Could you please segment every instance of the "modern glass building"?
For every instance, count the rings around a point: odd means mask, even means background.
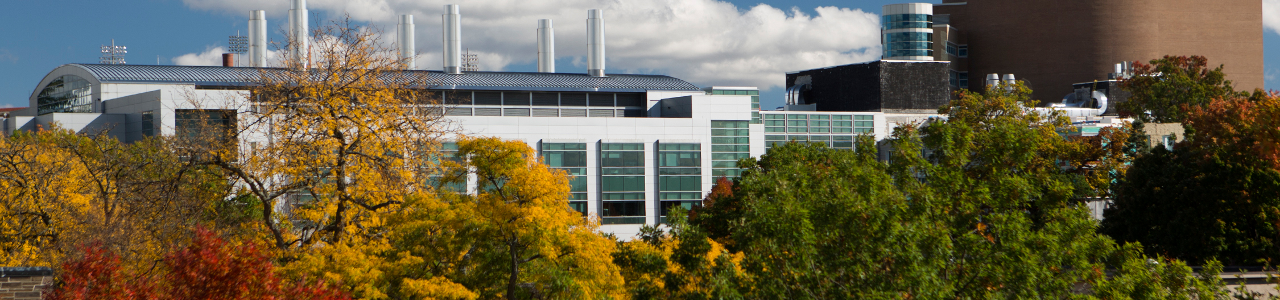
[[[888,60],[934,60],[933,39],[934,32],[933,27],[933,5],[928,3],[907,3],[903,4],[892,4],[883,6],[883,11],[881,23],[883,51],[882,58]]]
[[[760,111],[758,89],[751,87],[700,87],[670,76],[614,74],[601,78],[583,74],[500,72],[465,72],[457,76],[436,71],[418,71],[438,83],[428,88],[444,101],[444,118],[457,127],[459,135],[486,136],[522,141],[537,151],[538,161],[569,176],[568,207],[603,224],[601,230],[626,238],[637,234],[641,226],[663,224],[673,208],[691,209],[700,205],[718,178],[738,178],[744,171],[736,165],[740,159],[764,155],[768,145],[790,140],[825,143],[836,148],[850,148],[853,135],[870,134],[882,139],[889,131],[882,113]],[[4,132],[31,130],[57,122],[70,129],[83,132],[103,130],[123,141],[137,141],[147,136],[193,134],[201,128],[246,128],[262,117],[252,107],[244,78],[255,78],[259,68],[68,64],[55,69],[44,78],[31,98],[32,108],[3,120]],[[445,183],[436,175],[431,183],[435,188],[464,193],[476,193],[476,178]],[[453,136],[447,136],[434,163],[462,160]],[[267,136],[242,136],[240,141],[247,150],[254,143],[269,143]],[[217,100],[198,103],[188,100],[189,94]]]

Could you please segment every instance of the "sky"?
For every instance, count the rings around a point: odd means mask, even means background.
[[[606,21],[607,73],[663,74],[680,78],[699,86],[756,86],[762,89],[762,107],[767,109],[783,105],[785,72],[876,60],[880,57],[878,19],[882,5],[909,1],[895,0],[581,0],[309,0],[312,28],[322,21],[348,16],[354,21],[383,29],[388,43],[393,42],[397,15],[415,15],[418,69],[440,70],[440,16],[444,4],[461,4],[463,47],[478,55],[482,71],[536,71],[536,20],[548,18],[555,21],[557,71],[585,73],[585,21],[587,8],[604,8]],[[269,39],[281,41],[290,0],[144,0],[110,1],[65,0],[56,2],[36,1],[13,1],[0,11],[0,103],[0,107],[24,107],[39,81],[55,67],[69,63],[98,63],[101,45],[126,45],[128,64],[220,65],[220,54],[226,51],[228,35],[246,35],[249,10],[267,10]],[[1280,0],[1264,0],[1266,88],[1280,90]]]

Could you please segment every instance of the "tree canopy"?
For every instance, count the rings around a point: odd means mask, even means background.
[[[1135,61],[1133,77],[1121,80],[1121,87],[1132,94],[1127,101],[1118,104],[1121,114],[1150,122],[1165,123],[1177,123],[1185,120],[1189,109],[1205,105],[1216,98],[1237,96],[1230,80],[1226,80],[1222,64],[1215,68],[1208,68],[1208,59],[1202,56],[1164,56],[1163,58],[1150,60],[1148,64]]]

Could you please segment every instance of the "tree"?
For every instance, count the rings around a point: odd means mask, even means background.
[[[148,268],[174,245],[189,238],[185,229],[210,221],[209,208],[229,191],[226,182],[217,171],[204,168],[187,168],[171,150],[171,141],[156,138],[125,144],[103,134],[89,136],[79,135],[56,127],[50,130],[19,133],[0,139],[0,188],[6,191],[0,198],[0,247],[0,264],[58,266],[64,258],[77,252],[76,245],[96,241],[103,247],[122,254],[126,268]]]
[[[741,213],[740,223],[728,226],[731,238],[746,257],[741,264],[753,288],[743,294],[752,299],[885,298],[1224,298],[1225,290],[1211,262],[1199,278],[1182,262],[1143,254],[1138,244],[1119,245],[1096,231],[1096,225],[1079,199],[1097,194],[1086,178],[1100,171],[1072,159],[1084,157],[1096,160],[1103,154],[1117,151],[1092,149],[1092,141],[1062,138],[1070,122],[1056,113],[1035,111],[1024,86],[991,89],[982,95],[962,91],[950,105],[939,110],[948,116],[919,126],[900,126],[889,141],[889,162],[877,161],[873,144],[865,137],[854,152],[794,144],[775,147],[757,161],[749,159],[738,162],[748,170],[733,185],[732,201],[717,200],[702,212],[715,212],[719,203],[733,203]]]
[[[464,138],[458,141],[460,161],[447,163],[442,181],[466,183],[469,178],[475,177],[476,194],[467,194],[440,190],[437,197],[410,197],[390,222],[392,247],[386,260],[393,263],[388,268],[392,295],[408,298],[427,297],[472,299],[477,298],[533,298],[546,299],[622,297],[622,279],[610,256],[615,243],[596,232],[598,224],[583,218],[568,206],[569,180],[562,171],[555,171],[538,162],[531,148],[519,141],[504,141],[493,138]]]
[[[640,238],[627,241],[619,241],[617,250],[613,255],[613,262],[620,267],[631,299],[744,299],[751,290],[751,281],[741,267],[745,257],[742,252],[731,252],[719,243],[711,239],[697,227],[688,224],[682,208],[678,208],[669,213],[670,226],[663,228],[642,226]]]
[[[1137,61],[1134,65],[1134,76],[1121,81],[1121,87],[1132,94],[1127,101],[1118,104],[1122,116],[1130,116],[1150,122],[1167,123],[1175,123],[1184,121],[1188,109],[1208,104],[1213,99],[1223,97],[1233,97],[1239,95],[1234,91],[1231,80],[1226,80],[1222,65],[1212,69],[1207,68],[1207,58],[1200,56],[1164,56],[1163,58],[1151,60],[1148,65]]]
[[[333,300],[350,299],[346,295],[321,283],[309,284],[299,281],[287,281],[277,275],[269,253],[263,251],[254,243],[237,243],[221,238],[210,230],[198,229],[193,232],[195,236],[187,246],[167,254],[163,260],[163,266],[158,273],[128,271],[120,267],[121,261],[117,255],[98,244],[91,244],[85,248],[84,256],[76,260],[69,261],[63,265],[59,284],[50,297],[57,300],[90,299],[261,299]]]
[[[1134,161],[1129,173],[1118,184],[1116,199],[1103,224],[1104,231],[1120,240],[1141,242],[1149,253],[1159,253],[1193,262],[1200,262],[1215,258],[1233,265],[1265,265],[1280,254],[1280,230],[1273,225],[1280,223],[1280,144],[1280,99],[1273,95],[1250,100],[1242,98],[1218,99],[1203,107],[1192,108],[1187,114],[1186,125],[1196,132],[1170,152],[1158,146],[1149,154]]]
[[[285,59],[285,69],[263,69],[257,83],[244,97],[249,100],[239,109],[238,125],[196,131],[185,147],[188,156],[226,171],[261,208],[258,222],[277,249],[290,250],[314,249],[319,246],[343,244],[364,245],[385,235],[384,216],[411,195],[423,192],[425,172],[420,163],[432,150],[443,125],[439,124],[442,109],[422,84],[428,81],[417,72],[402,72],[403,64],[393,56],[395,50],[381,42],[376,31],[356,26],[348,21],[338,21],[314,31],[309,64]]]

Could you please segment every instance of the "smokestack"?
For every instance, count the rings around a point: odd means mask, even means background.
[[[587,28],[588,58],[588,75],[594,77],[605,77],[605,45],[604,34],[605,36],[604,22],[602,10],[598,9],[592,9],[588,11]]]
[[[225,67],[235,67],[234,60],[234,54],[232,53],[226,53],[222,54],[222,66]]]
[[[308,13],[306,7],[306,0],[292,0],[289,15],[290,29],[289,34],[291,39],[290,43],[293,46],[291,50],[293,58],[300,66],[305,67],[309,64],[309,58],[307,54],[308,48],[308,37],[309,33],[308,26]]]
[[[555,73],[554,34],[553,23],[551,19],[540,19],[537,32],[538,36],[538,72],[549,73]]]
[[[443,21],[443,43],[444,47],[443,56],[443,71],[448,74],[461,74],[461,38],[459,21],[460,21],[459,5],[450,4],[445,6],[445,13],[442,17]]]
[[[414,30],[413,15],[401,15],[398,27],[398,37],[400,56],[405,65],[405,69],[416,69],[414,37]]]
[[[265,56],[267,47],[265,10],[252,10],[249,24],[249,67],[266,67],[266,61]]]

